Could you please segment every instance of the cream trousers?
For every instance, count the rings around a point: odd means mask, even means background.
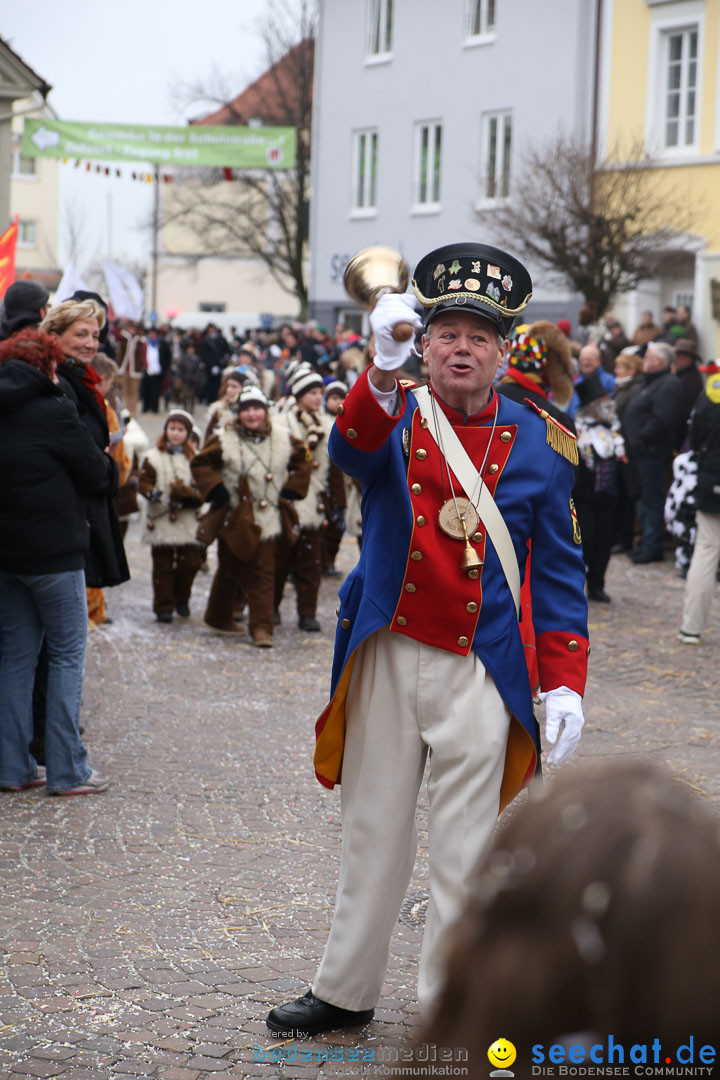
[[[696,515],[697,534],[691,562],[688,572],[684,597],[682,629],[685,633],[700,635],[707,626],[707,620],[710,604],[715,591],[716,574],[720,557],[720,514],[710,514],[698,511]]]
[[[341,783],[342,849],[338,889],[331,931],[313,987],[316,997],[355,1012],[373,1008],[379,998],[388,960],[390,940],[412,873],[417,848],[416,802],[429,750],[429,899],[420,963],[418,996],[422,1012],[430,1013],[444,982],[446,933],[464,907],[477,865],[496,823],[510,717],[493,681],[475,654],[462,658],[384,629],[371,636],[360,648],[349,685],[346,706],[346,736]]]

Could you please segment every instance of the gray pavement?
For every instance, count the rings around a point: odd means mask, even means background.
[[[115,783],[106,795],[71,799],[49,799],[42,790],[0,795],[0,854],[4,876],[0,923],[3,971],[0,983],[0,1079],[22,1076],[88,1080],[130,1076],[190,1080],[212,1077],[355,1077],[377,1075],[377,1064],[418,1034],[415,980],[426,897],[426,799],[419,806],[420,848],[416,870],[397,925],[384,992],[374,1022],[364,1029],[282,1046],[289,1059],[278,1065],[279,1045],[269,1037],[263,1018],[272,1005],[304,992],[318,962],[330,922],[339,858],[339,794],[319,787],[312,772],[313,724],[327,697],[338,581],[324,580],[320,607],[321,635],[297,631],[293,598],[288,592],[274,650],[257,651],[245,639],[220,638],[200,622],[211,577],[198,575],[190,620],[157,625],[151,611],[150,560],[134,526],[127,541],[133,581],[107,594],[113,624],[90,634],[83,716],[91,763],[110,772]],[[579,756],[649,755],[719,802],[716,681],[718,630],[709,631],[698,649],[676,642],[683,587],[669,563],[638,568],[619,555],[612,560],[607,586],[614,602],[591,608],[592,657],[586,708],[588,724]],[[346,572],[355,560],[354,542],[345,540],[339,561]],[[710,615],[714,627],[720,622],[717,596]]]

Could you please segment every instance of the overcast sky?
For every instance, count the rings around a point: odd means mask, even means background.
[[[174,93],[183,82],[209,81],[216,69],[237,94],[265,69],[264,47],[257,26],[268,7],[268,0],[174,0],[166,5],[158,0],[121,0],[111,6],[87,0],[36,0],[3,5],[0,34],[30,67],[54,87],[48,99],[61,119],[82,121],[181,124],[204,110],[185,106]],[[61,221],[66,206],[72,206],[84,222],[83,252],[88,262],[92,255],[143,258],[149,255],[149,236],[137,226],[150,215],[152,185],[83,173],[61,164]],[[60,260],[64,260],[65,230],[60,226]],[[132,166],[119,165],[127,173]]]

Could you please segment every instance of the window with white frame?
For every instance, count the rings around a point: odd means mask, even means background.
[[[699,36],[697,24],[683,28],[664,31],[662,45],[663,71],[663,145],[667,148],[693,147],[697,141],[698,79],[698,52]]]
[[[368,57],[376,57],[391,54],[392,48],[393,12],[393,0],[368,0],[369,6],[368,47]]]
[[[360,211],[368,211],[375,210],[377,205],[377,179],[378,135],[377,130],[362,130],[354,133],[353,163],[353,210]]]
[[[23,156],[20,146],[16,146],[13,151],[13,166],[12,173],[13,177],[33,177],[37,175],[37,159],[29,157]]]
[[[510,190],[512,139],[512,111],[485,114],[483,118],[484,133],[482,174],[484,199],[489,200],[508,198]]]
[[[440,203],[441,193],[442,149],[442,123],[439,121],[421,122],[416,125],[415,178],[415,205],[419,207],[438,207]]]
[[[33,220],[20,220],[18,224],[18,236],[17,240],[18,246],[29,248],[37,246],[37,223]]]
[[[496,0],[467,0],[467,11],[466,34],[467,38],[474,38],[481,37],[494,32],[496,20]]]

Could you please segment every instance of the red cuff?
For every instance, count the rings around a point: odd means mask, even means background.
[[[541,689],[545,692],[561,686],[565,686],[583,696],[586,682],[588,658],[590,651],[589,640],[581,635],[555,631],[548,631],[537,634],[536,639],[537,658]]]
[[[363,452],[373,452],[379,449],[387,439],[404,413],[406,398],[404,389],[398,380],[399,410],[395,416],[389,416],[379,404],[367,384],[370,368],[368,368],[358,379],[347,395],[336,417],[336,429],[353,448]]]

